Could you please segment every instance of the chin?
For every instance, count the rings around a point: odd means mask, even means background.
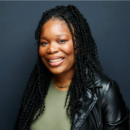
[[[52,70],[49,69],[49,71],[53,74],[60,74],[64,72],[58,69]]]

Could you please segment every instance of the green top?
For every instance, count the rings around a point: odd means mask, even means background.
[[[70,120],[67,115],[66,112],[66,107],[64,107],[67,91],[60,91],[56,89],[54,85],[52,80],[51,79],[50,85],[48,90],[48,94],[46,95],[45,102],[45,108],[43,112],[34,123],[31,124],[31,130],[70,130],[71,126]]]

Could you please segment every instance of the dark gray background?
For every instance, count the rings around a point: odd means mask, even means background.
[[[86,1],[82,2],[77,1],[68,2],[57,1],[44,2],[46,1],[39,2],[33,1],[31,2],[0,2],[0,125],[0,130],[12,130],[14,126],[20,105],[22,95],[31,72],[36,62],[36,56],[37,54],[36,49],[34,35],[35,30],[43,12],[58,5],[65,5],[72,4],[76,6],[87,19],[91,29],[92,34],[98,47],[99,58],[104,69],[104,73],[114,80],[116,80],[120,87],[120,89],[127,106],[130,108],[130,102],[129,104],[130,96],[130,57],[130,9],[130,2],[115,2],[111,1],[107,2],[90,2]]]

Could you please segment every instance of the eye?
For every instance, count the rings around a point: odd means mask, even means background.
[[[41,42],[40,45],[46,45],[48,43],[45,42]]]
[[[59,40],[60,43],[63,43],[67,40]]]

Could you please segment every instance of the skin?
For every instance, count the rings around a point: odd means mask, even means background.
[[[61,21],[57,19],[52,18],[45,23],[41,29],[40,39],[39,52],[39,56],[40,56],[43,63],[49,70],[53,75],[53,77],[52,77],[59,86],[63,86],[68,84],[71,82],[75,72],[75,67],[74,52],[74,48],[72,39],[72,35],[65,21]],[[51,66],[45,58],[52,57],[54,56],[59,56],[64,57],[64,61],[60,65],[56,66]],[[65,91],[68,90],[68,86],[67,88],[59,88],[55,85],[53,86],[57,87],[55,88],[61,91]],[[76,52],[77,54],[77,51]]]

